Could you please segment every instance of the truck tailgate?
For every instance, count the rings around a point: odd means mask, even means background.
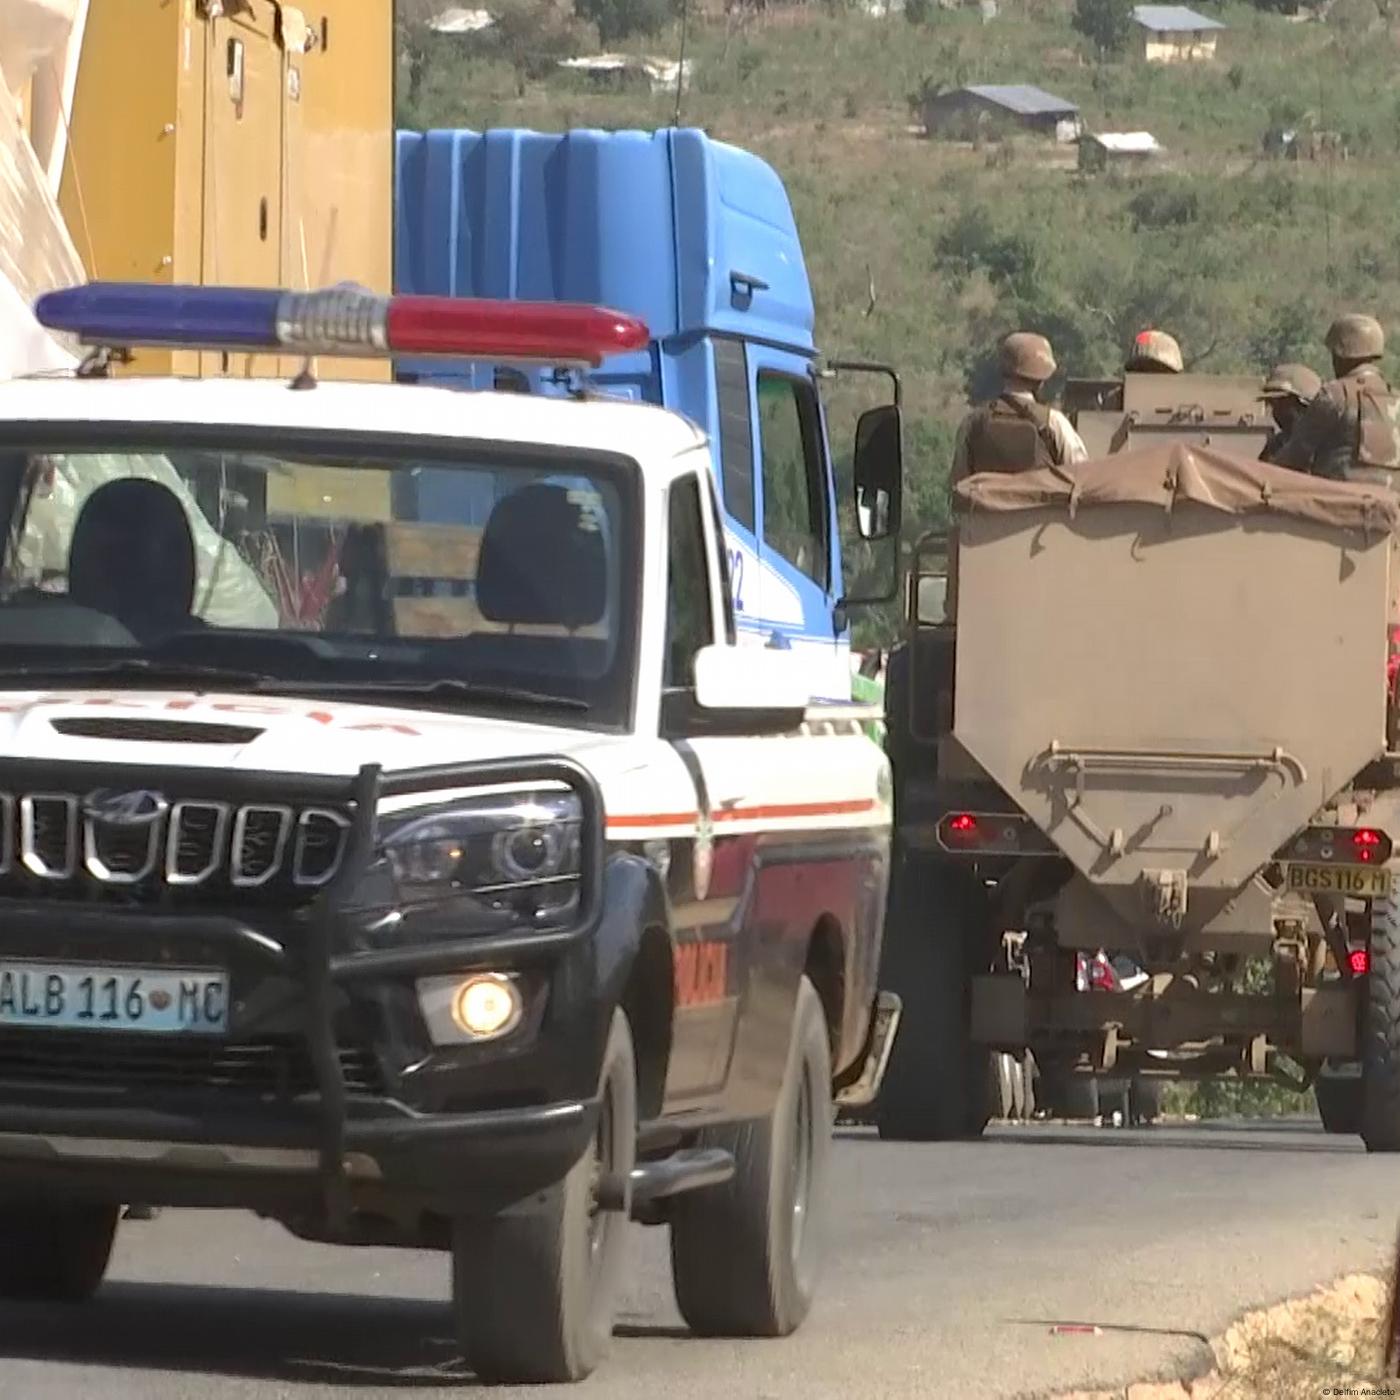
[[[1385,672],[1395,498],[1382,489],[1324,481],[1177,443],[1070,468],[971,478],[959,487],[960,533],[954,735],[1126,917],[1169,877],[1193,893],[1183,925],[1198,925],[1272,859],[1276,851],[1385,747]]]

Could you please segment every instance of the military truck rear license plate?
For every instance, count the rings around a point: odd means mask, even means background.
[[[1308,865],[1290,864],[1287,868],[1287,883],[1290,890],[1318,893],[1336,893],[1364,898],[1385,897],[1390,893],[1389,871],[1386,867],[1362,868],[1334,865]]]
[[[0,1027],[17,1026],[60,1029],[179,1034],[223,1034],[228,1027],[228,975],[223,971],[57,964],[25,961],[0,961]]]

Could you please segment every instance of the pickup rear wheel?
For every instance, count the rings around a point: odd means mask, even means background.
[[[880,1138],[901,1141],[928,1141],[975,1137],[985,1129],[993,1108],[991,1088],[995,1081],[995,1060],[988,1050],[973,1044],[970,1035],[970,974],[976,970],[989,927],[985,893],[972,874],[946,865],[904,857],[897,866],[892,884],[880,983],[900,996],[905,1007],[877,1104],[877,1120]]]
[[[776,1337],[791,1334],[805,1319],[812,1302],[822,1243],[833,1119],[830,1044],[823,1006],[813,983],[805,975],[800,983],[782,1087],[772,1115],[764,1120],[701,1133],[703,1146],[728,1148],[737,1166],[730,1182],[679,1197],[670,1224],[672,1273],[679,1310],[692,1331],[701,1336]]]
[[[1390,895],[1372,904],[1370,966],[1367,976],[1363,1037],[1360,1133],[1369,1152],[1400,1152],[1400,882],[1400,864],[1390,866]]]
[[[114,1242],[119,1212],[118,1206],[88,1203],[63,1205],[35,1202],[0,1204],[0,1298],[14,1301],[79,1303],[90,1299],[104,1279]]]
[[[626,1249],[631,1229],[628,1214],[599,1207],[599,1186],[605,1177],[626,1180],[636,1162],[637,1092],[633,1040],[625,1012],[614,1012],[599,1082],[600,1111],[595,1138],[565,1178],[509,1213],[491,1219],[465,1218],[455,1222],[452,1245],[452,1304],[464,1357],[479,1379],[490,1382],[543,1383],[581,1381],[597,1367],[609,1347],[626,1264]]]

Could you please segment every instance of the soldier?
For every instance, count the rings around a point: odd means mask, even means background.
[[[1265,379],[1260,396],[1261,401],[1267,403],[1276,426],[1260,454],[1260,461],[1276,463],[1280,453],[1301,416],[1320,390],[1322,383],[1319,376],[1305,365],[1293,363],[1277,365]]]
[[[970,411],[959,427],[950,477],[950,487],[967,475],[985,471],[1013,472],[1050,465],[1063,465],[1088,457],[1082,440],[1061,411],[1039,402],[1038,394],[1057,369],[1050,343],[1043,337],[1026,331],[1009,334],[998,349],[1003,391],[997,398]]]
[[[1181,374],[1184,369],[1183,356],[1179,345],[1174,337],[1164,332],[1153,329],[1147,329],[1140,332],[1135,338],[1124,367],[1126,373],[1138,373]]]
[[[1388,473],[1400,469],[1400,401],[1376,366],[1384,351],[1384,332],[1378,321],[1366,315],[1346,314],[1333,321],[1325,341],[1332,357],[1335,379],[1322,386],[1278,453],[1277,463],[1334,479],[1369,478],[1378,468]]]

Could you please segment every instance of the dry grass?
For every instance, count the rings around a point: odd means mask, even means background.
[[[1311,1294],[1245,1316],[1212,1343],[1216,1367],[1205,1376],[1190,1380],[1137,1382],[1124,1389],[1072,1393],[1057,1400],[1316,1400],[1322,1396],[1400,1396],[1400,1382],[1382,1380],[1382,1336],[1389,1303],[1387,1284],[1375,1276],[1360,1274],[1346,1277]]]

